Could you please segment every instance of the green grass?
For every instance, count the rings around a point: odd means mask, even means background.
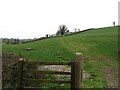
[[[106,61],[101,62],[97,62],[97,61],[92,60],[90,61],[84,61],[84,69],[85,69],[88,74],[89,72],[90,77],[88,79],[87,77],[85,81],[84,79],[83,87],[86,88],[105,88],[106,86],[106,82],[104,78],[104,74],[101,72],[100,71],[100,67],[104,66],[105,65],[109,66],[108,65]]]
[[[52,88],[70,88],[70,84],[64,84],[52,83],[47,83],[49,84],[44,84],[43,83],[42,88],[49,88],[47,87]],[[57,78],[53,75],[46,75],[46,77],[50,80],[57,80]],[[64,77],[65,78],[61,78],[61,80],[70,80],[68,78]]]
[[[21,54],[26,58],[28,58],[32,60],[43,61],[53,61],[57,62],[62,61],[70,61],[74,60],[75,56],[75,53],[78,52],[83,53],[83,55],[89,59],[91,59],[84,62],[84,68],[89,74],[93,73],[94,75],[89,78],[85,81],[84,82],[84,87],[93,88],[98,88],[105,87],[106,84],[103,73],[99,70],[101,66],[109,65],[109,63],[113,63],[116,64],[117,62],[118,44],[118,37],[117,35],[118,31],[118,27],[107,27],[109,28],[105,28],[99,29],[91,30],[77,34],[71,36],[67,36],[51,38],[43,40],[30,43],[14,45],[11,45],[3,44],[3,51],[7,52],[11,52],[16,55]],[[25,48],[32,48],[36,50],[29,51],[25,51]],[[90,78],[93,78],[93,81],[90,81]],[[100,60],[97,60],[98,59]],[[93,77],[94,76],[96,77]]]

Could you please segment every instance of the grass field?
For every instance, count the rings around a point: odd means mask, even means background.
[[[13,45],[9,44],[3,44],[3,51],[8,52],[10,52],[16,55],[21,54],[26,58],[28,58],[32,60],[43,61],[65,61],[70,61],[74,60],[75,56],[75,53],[78,52],[83,53],[87,60],[84,61],[84,68],[91,76],[91,77],[85,80],[84,83],[84,87],[87,88],[101,88],[106,87],[106,81],[104,75],[104,73],[100,71],[100,68],[103,66],[109,66],[111,62],[112,63],[112,67],[115,68],[117,68],[117,62],[118,44],[118,37],[117,35],[118,31],[118,27],[106,27],[108,28],[103,28],[99,29],[91,30],[77,34],[69,36],[57,37],[47,39],[34,42],[30,43],[22,44],[17,44]],[[25,49],[25,48],[31,48],[35,50],[27,51]],[[90,81],[92,77],[92,79],[94,80]]]

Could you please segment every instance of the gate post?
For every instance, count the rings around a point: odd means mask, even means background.
[[[20,89],[22,88],[22,78],[23,68],[23,64],[24,60],[22,58],[19,60],[18,67],[18,81],[17,88]]]
[[[82,88],[83,80],[83,54],[81,53],[76,53],[76,58],[74,62],[74,66],[73,64],[71,68],[72,73],[72,77],[71,77],[73,81],[71,81],[72,83],[70,84],[74,84],[70,87],[72,88]],[[74,71],[74,76],[73,74]],[[73,71],[73,69],[74,69],[74,70]],[[73,80],[73,78],[74,78],[74,79]],[[74,90],[75,89],[73,89],[73,90]]]

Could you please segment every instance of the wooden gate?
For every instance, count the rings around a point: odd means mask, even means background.
[[[19,63],[19,67],[18,71],[19,69],[18,75],[18,79],[17,79],[18,81],[17,86],[19,89],[26,88],[22,86],[23,82],[24,81],[35,82],[40,83],[38,82],[43,83],[61,83],[70,84],[71,86],[71,90],[75,89],[76,88],[82,88],[83,78],[82,79],[83,73],[83,67],[82,65],[83,61],[83,57],[82,53],[76,53],[76,59],[72,62],[44,62],[28,61],[20,60]],[[71,67],[71,72],[67,72],[55,71],[37,71],[31,70],[27,71],[23,70],[23,64],[26,63],[30,63],[40,65],[70,65]],[[35,79],[23,78],[24,73],[37,73],[48,74],[52,74],[67,75],[71,75],[71,77],[70,81],[54,80],[47,80]]]

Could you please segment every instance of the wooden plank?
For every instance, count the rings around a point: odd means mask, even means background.
[[[24,90],[29,90],[27,89],[31,90],[33,89],[34,90],[45,90],[43,88],[37,87],[23,87],[24,89],[22,90],[26,89]]]
[[[22,80],[26,81],[38,83],[61,83],[70,84],[72,82],[70,81],[66,81],[54,80],[47,80],[35,79],[27,79],[25,78]]]
[[[71,75],[71,72],[67,72],[55,71],[38,71],[31,70],[27,71],[23,71],[23,73],[31,73],[44,74],[53,74],[66,75]]]
[[[71,65],[71,62],[45,62],[33,61],[25,61],[25,63],[35,64],[39,65],[37,64],[46,65]]]

